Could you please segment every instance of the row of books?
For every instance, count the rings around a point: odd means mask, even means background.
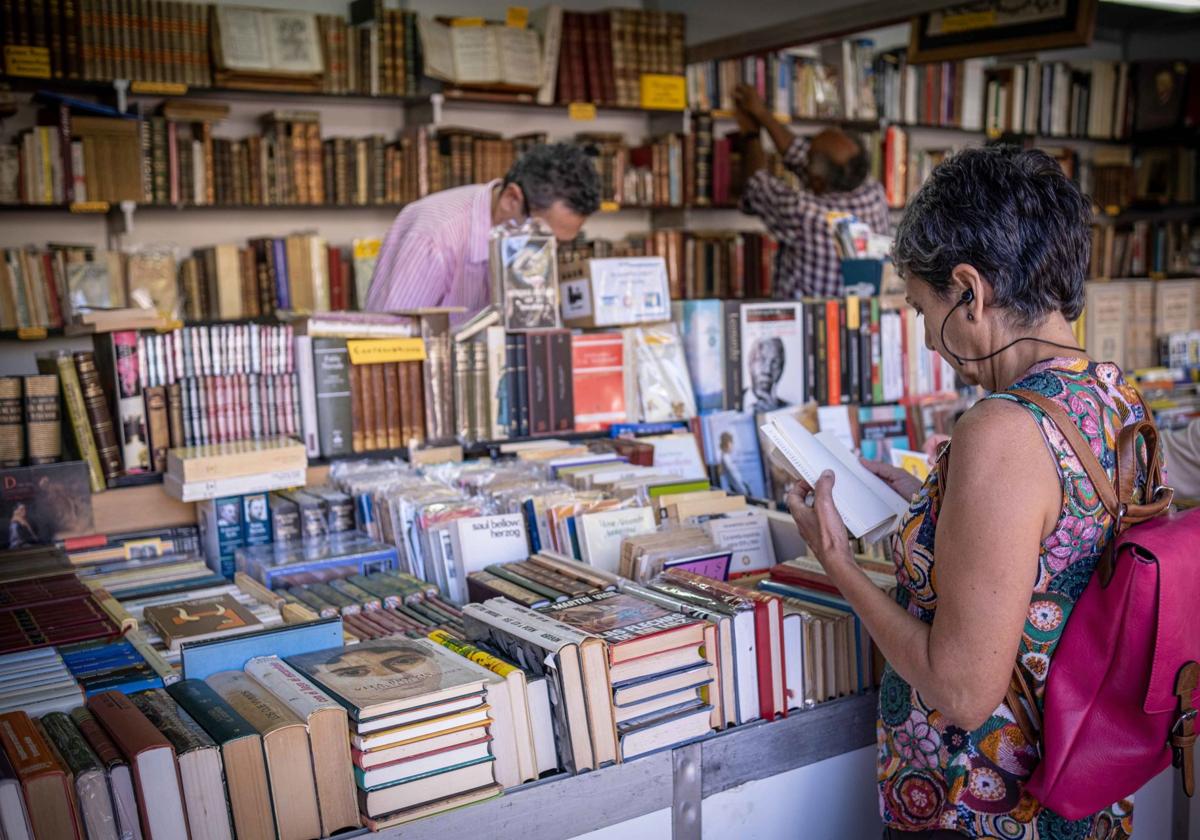
[[[1200,226],[1190,221],[1161,221],[1142,220],[1124,223],[1105,223],[1092,226],[1092,245],[1089,267],[1089,277],[1093,279],[1144,277],[1156,278],[1193,276],[1200,272]]]
[[[31,466],[53,463],[63,459],[58,377],[54,375],[31,375],[22,377],[10,376],[0,377],[0,467]]]
[[[337,95],[412,96],[417,93],[421,80],[421,57],[416,28],[416,15],[413,11],[383,10],[380,18],[369,20],[347,20],[343,15],[317,14],[316,21],[324,67],[320,92]]]
[[[1082,318],[1084,344],[1093,358],[1115,362],[1127,371],[1151,368],[1161,364],[1171,367],[1180,367],[1170,351],[1160,352],[1161,339],[1171,336],[1185,335],[1200,328],[1200,280],[1194,279],[1159,280],[1127,280],[1099,282],[1089,281],[1086,285],[1085,309]]]
[[[45,69],[51,78],[75,80],[111,80],[116,78],[175,83],[203,87],[212,83],[209,59],[209,4],[184,2],[153,3],[148,0],[135,0],[119,8],[104,0],[82,0],[77,4],[27,5],[8,18],[3,45],[45,49]]]

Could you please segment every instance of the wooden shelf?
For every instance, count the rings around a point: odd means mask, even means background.
[[[194,504],[180,502],[168,496],[160,482],[139,486],[110,489],[91,496],[95,533],[108,533],[196,524],[196,513]]]

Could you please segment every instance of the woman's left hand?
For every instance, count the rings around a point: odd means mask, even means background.
[[[807,545],[827,573],[832,573],[844,564],[851,567],[856,566],[850,549],[846,528],[834,502],[832,492],[835,481],[834,472],[826,470],[819,478],[814,489],[801,479],[790,487],[786,502],[801,535]],[[814,499],[811,508],[805,503],[810,491]]]

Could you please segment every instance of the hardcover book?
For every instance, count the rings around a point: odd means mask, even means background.
[[[743,390],[739,408],[746,412],[761,413],[804,403],[805,389],[805,361],[802,316],[802,304],[798,302],[746,303],[741,306],[740,338]]]
[[[94,336],[96,366],[104,389],[110,399],[116,436],[126,474],[150,470],[150,456],[147,438],[147,423],[140,374],[136,331],[129,330]]]
[[[287,658],[287,662],[345,706],[355,720],[360,721],[421,706],[427,706],[481,692],[490,673],[427,639],[389,638],[361,643],[352,647],[321,651]]]
[[[719,411],[705,416],[701,419],[706,461],[716,472],[716,478],[721,488],[731,493],[761,500],[767,497],[767,492],[754,416],[734,411]]]
[[[725,408],[726,366],[732,360],[726,359],[723,323],[723,305],[721,300],[686,300],[673,303],[673,320],[680,324],[689,371],[696,398],[697,407],[701,414]]]
[[[181,643],[243,633],[258,629],[262,624],[255,615],[230,595],[224,594],[216,597],[192,600],[149,607],[144,610],[144,620],[158,631],[170,650],[176,651]]]
[[[541,611],[584,632],[598,636],[607,642],[610,662],[614,664],[668,650],[702,643],[705,623],[680,613],[666,610],[648,601],[627,594],[606,591],[583,596],[544,607]]]
[[[6,753],[23,792],[34,837],[82,839],[83,833],[75,813],[69,771],[58,762],[49,746],[27,714],[21,710],[0,714],[0,750]]]

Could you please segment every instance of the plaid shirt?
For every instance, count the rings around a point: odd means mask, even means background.
[[[842,282],[839,259],[824,217],[831,210],[851,212],[877,233],[886,234],[890,229],[889,213],[884,190],[878,182],[869,178],[853,191],[816,194],[809,191],[807,169],[810,140],[798,136],[789,146],[782,159],[785,167],[799,178],[802,188],[798,190],[764,170],[757,171],[746,182],[740,203],[741,211],[760,217],[779,244],[775,268],[774,289],[776,298],[791,299],[807,296],[837,296],[841,294]]]

